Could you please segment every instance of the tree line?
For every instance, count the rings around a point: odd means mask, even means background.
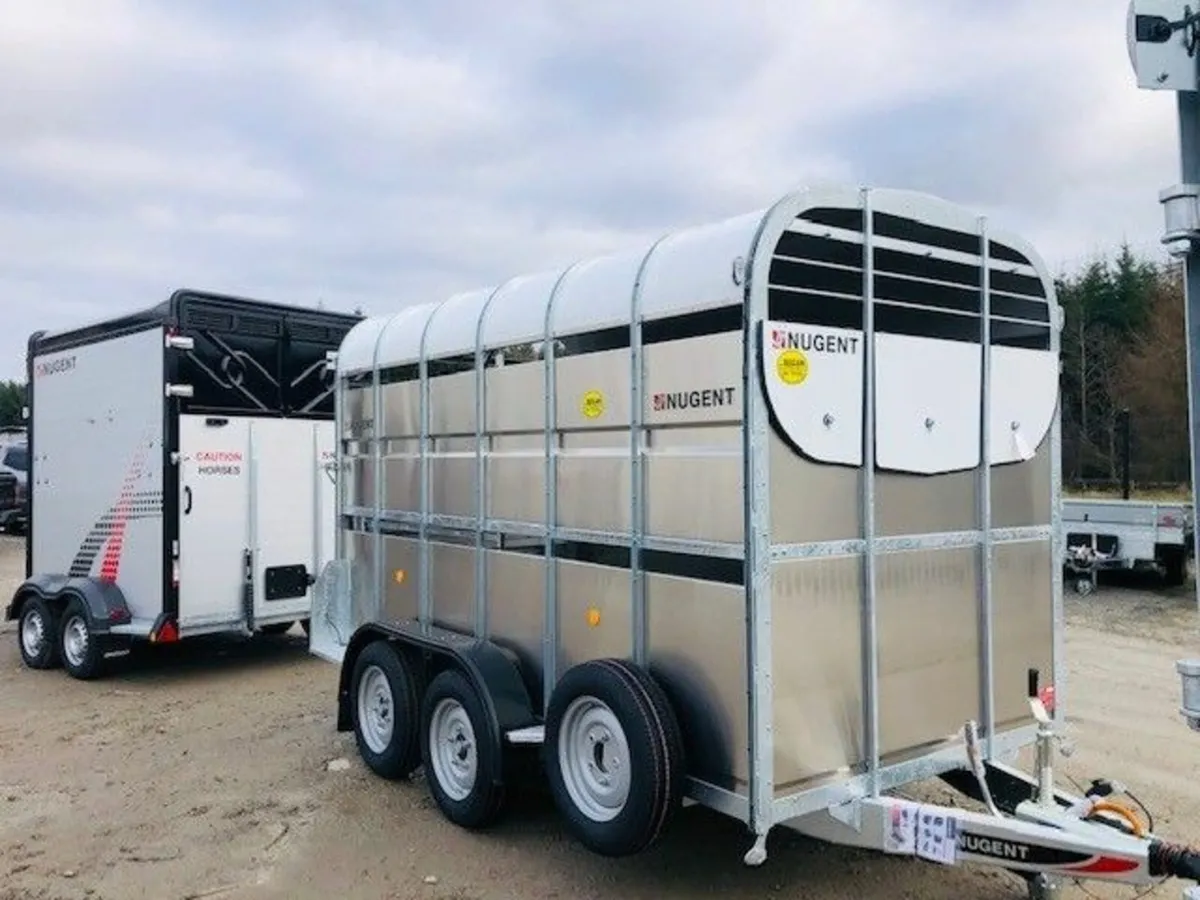
[[[26,392],[24,383],[10,380],[0,381],[0,428],[24,425],[22,413],[25,403]]]
[[[1062,336],[1061,408],[1063,431],[1063,477],[1068,489],[1116,487],[1122,479],[1122,412],[1129,411],[1132,482],[1143,488],[1186,487],[1190,477],[1187,405],[1183,272],[1179,265],[1140,258],[1125,244],[1110,256],[1097,258],[1077,271],[1056,278],[1056,291],[1065,315]],[[16,381],[0,381],[0,427],[21,425],[26,385]]]
[[[1186,488],[1190,478],[1184,279],[1181,265],[1139,258],[1125,245],[1109,258],[1097,258],[1079,271],[1056,278],[1056,290],[1063,309],[1061,400],[1063,435],[1063,477],[1067,489],[1106,488],[1121,484],[1123,462],[1123,416],[1127,411],[1130,433],[1131,481],[1141,488]]]

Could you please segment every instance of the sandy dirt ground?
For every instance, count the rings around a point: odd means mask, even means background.
[[[506,821],[491,833],[472,836],[442,820],[422,783],[389,784],[369,775],[356,756],[351,737],[333,731],[334,667],[308,655],[302,635],[254,641],[217,639],[130,660],[104,681],[83,685],[58,672],[36,673],[22,669],[11,626],[0,636],[0,900],[118,900],[382,898],[437,900],[612,898],[668,900],[703,897],[906,898],[1018,898],[1024,886],[1007,873],[952,868],[830,847],[779,831],[772,838],[768,863],[753,871],[739,864],[748,842],[740,826],[699,808],[688,808],[663,843],[640,858],[612,861],[591,856],[567,839],[547,797],[536,790],[520,797]],[[1064,772],[1080,779],[1106,775],[1124,780],[1154,810],[1158,832],[1200,844],[1200,736],[1188,731],[1177,714],[1178,684],[1173,661],[1187,652],[1200,654],[1200,629],[1187,592],[1105,587],[1095,597],[1069,600],[1068,654],[1071,737],[1078,745]],[[21,569],[19,540],[0,537],[0,596],[6,601]],[[1133,897],[1132,888],[1088,888],[1095,897]],[[1157,889],[1156,897],[1179,897],[1178,882]],[[1066,897],[1088,896],[1071,886]]]

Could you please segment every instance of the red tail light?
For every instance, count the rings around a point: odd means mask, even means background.
[[[1053,685],[1047,685],[1038,690],[1038,697],[1042,704],[1049,713],[1053,714],[1056,700],[1055,689]]]
[[[179,633],[176,625],[172,620],[166,619],[159,627],[156,632],[152,633],[150,637],[151,642],[156,643],[170,643],[179,641]]]

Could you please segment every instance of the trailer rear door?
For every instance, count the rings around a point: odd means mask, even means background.
[[[324,468],[333,457],[333,422],[294,419],[205,416],[180,417],[180,481],[179,622],[185,630],[237,627],[252,619],[255,625],[309,617],[311,590],[309,581],[334,551],[334,485]],[[247,593],[247,554],[250,550],[251,590]]]
[[[244,560],[249,543],[250,484],[250,419],[238,417],[183,415],[179,424],[180,457],[179,500],[179,623],[182,629],[235,625],[245,619],[243,608]]]
[[[255,537],[257,548],[254,612],[257,621],[308,618],[311,601],[310,578],[315,578],[327,557],[332,553],[334,521],[333,484],[322,468],[333,452],[333,423],[298,419],[255,420],[252,427],[252,442],[255,461]]]

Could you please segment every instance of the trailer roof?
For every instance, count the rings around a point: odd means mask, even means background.
[[[319,309],[310,307],[254,299],[201,290],[182,288],[173,292],[165,301],[135,311],[55,332],[43,331],[35,332],[29,339],[29,356],[89,344],[164,324],[178,318],[181,306],[189,302],[199,303],[249,311],[282,313],[293,317],[345,324],[359,323],[363,318],[359,315]]]
[[[863,255],[862,189],[848,186],[826,186],[796,191],[768,208],[719,222],[669,233],[653,244],[604,257],[580,261],[566,268],[513,278],[495,287],[470,291],[364,320],[349,332],[338,353],[339,372],[347,374],[530,342],[629,325],[633,321],[662,319],[744,302],[750,289],[785,291],[830,310],[848,308],[848,301],[862,303],[861,287],[851,292],[823,289],[821,278],[851,274],[838,253]],[[976,213],[926,194],[873,188],[870,192],[874,219],[874,253],[923,260],[975,273],[974,294],[978,296],[982,220]],[[1049,328],[1053,285],[1043,262],[1024,239],[989,226],[989,272],[1024,280],[1011,296],[1017,323]],[[919,298],[914,302],[895,300],[897,308],[954,317],[945,303]],[[1004,285],[992,284],[992,292],[1002,296]],[[787,268],[800,272],[789,282]],[[891,304],[891,299],[877,296],[877,302]],[[785,249],[805,244],[807,251]]]

